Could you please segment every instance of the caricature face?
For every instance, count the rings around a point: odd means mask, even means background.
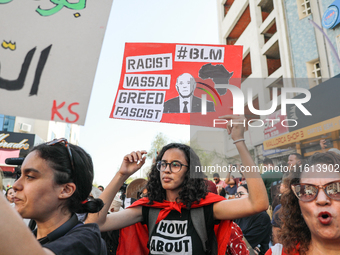
[[[196,87],[196,82],[193,76],[187,73],[184,73],[177,78],[176,87],[177,90],[180,96],[185,98],[186,97],[190,97],[193,93]]]

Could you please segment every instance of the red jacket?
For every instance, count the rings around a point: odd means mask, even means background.
[[[147,249],[147,245],[149,237],[147,226],[138,223],[131,226],[124,228],[120,230],[119,243],[116,255],[134,254],[139,255],[145,255],[149,254],[149,250]],[[130,207],[143,206],[153,207],[158,208],[163,208],[160,212],[156,222],[156,224],[163,219],[169,214],[171,210],[176,210],[180,212],[182,208],[186,208],[186,206],[182,203],[171,202],[167,201],[163,201],[163,203],[158,202],[154,202],[151,206],[148,198],[142,198],[131,205]],[[225,255],[230,238],[231,230],[233,223],[231,220],[222,220],[219,225],[215,229],[215,233],[217,238],[218,246],[218,255]],[[224,200],[226,199],[222,197],[209,192],[205,199],[201,199],[201,201],[197,204],[193,204],[190,208],[195,208],[200,207]]]

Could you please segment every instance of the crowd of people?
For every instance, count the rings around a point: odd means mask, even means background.
[[[25,158],[21,167],[21,175],[0,199],[0,248],[1,254],[192,254],[196,255],[253,254],[281,255],[296,254],[304,255],[317,254],[340,254],[340,176],[339,172],[340,156],[336,150],[328,151],[321,146],[325,143],[320,141],[322,152],[305,159],[298,153],[290,154],[287,161],[276,164],[269,158],[263,159],[262,166],[266,171],[262,174],[252,168],[255,164],[245,144],[243,125],[237,124],[232,126],[228,124],[227,129],[240,156],[241,162],[232,166],[239,171],[241,177],[234,177],[230,171],[225,179],[221,179],[219,173],[213,173],[211,182],[202,172],[195,171],[196,167],[201,165],[199,157],[188,145],[177,143],[168,144],[159,152],[149,172],[147,182],[130,204],[119,203],[114,199],[120,191],[125,202],[126,180],[144,165],[146,151],[133,151],[125,156],[119,170],[106,187],[100,186],[94,190],[92,185],[94,172],[91,157],[81,147],[71,144],[65,139],[57,139],[34,147]],[[224,119],[233,119],[235,123],[243,123],[244,116],[225,115]],[[242,167],[249,167],[252,171],[242,171]],[[30,220],[29,227],[22,219]],[[273,169],[288,169],[288,171],[277,171]]]

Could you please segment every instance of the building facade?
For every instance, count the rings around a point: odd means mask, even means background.
[[[251,129],[245,133],[248,147],[254,155],[256,163],[261,163],[264,157],[270,157],[277,163],[282,160],[286,161],[289,154],[296,151],[307,157],[320,150],[319,139],[327,139],[328,148],[334,147],[339,149],[339,131],[336,126],[337,121],[336,107],[330,95],[336,93],[326,81],[340,73],[339,53],[340,49],[340,28],[335,17],[339,17],[340,4],[338,0],[312,0],[217,0],[219,32],[219,40],[222,45],[243,45],[242,83],[241,88],[246,96],[248,88],[252,87],[252,106],[245,102],[245,114],[248,119],[261,119],[265,125]],[[295,115],[288,113],[292,110],[289,105],[282,105],[287,112],[287,116],[281,116],[281,101],[283,88],[302,88],[310,91],[313,98],[317,97],[322,100],[329,110],[335,113],[325,116],[324,112],[318,110],[315,100],[311,100],[309,108],[313,109],[312,116],[305,118],[295,119]],[[270,125],[264,120],[273,118],[282,120],[291,118],[299,122],[299,129],[284,127],[277,125]],[[238,160],[237,152],[231,140],[227,138],[224,145],[224,153],[233,161]],[[273,105],[273,98],[277,98],[277,107],[271,116],[255,115],[250,111],[250,107],[261,110],[271,109]],[[285,98],[298,98],[303,96],[296,93],[286,93]],[[286,142],[282,145],[276,141],[285,138]],[[333,27],[327,28],[323,25],[331,23]],[[323,94],[321,98],[317,95],[321,90]],[[299,132],[304,135],[297,136]]]
[[[4,174],[3,186],[11,186],[15,180],[17,169],[15,165],[7,165],[5,162],[6,158],[25,157],[31,148],[36,145],[44,142],[52,140],[55,138],[66,138],[70,142],[74,144],[79,144],[79,125],[58,122],[38,120],[20,117],[0,115],[0,167]]]

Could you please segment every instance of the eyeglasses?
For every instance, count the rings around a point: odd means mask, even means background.
[[[340,201],[340,181],[333,181],[335,182],[330,182],[323,185],[316,185],[304,183],[294,184],[290,185],[294,193],[298,199],[304,202],[308,202],[314,200],[317,196],[320,188],[321,189],[322,189],[329,198],[335,200]]]
[[[73,162],[73,158],[71,150],[68,142],[66,138],[61,138],[59,139],[55,139],[51,141],[46,143],[46,145],[50,146],[61,143],[60,144],[64,143],[66,148],[67,148],[70,159],[71,164],[73,172],[75,172],[75,170]]]
[[[247,195],[247,193],[242,192],[239,192],[235,193],[235,198],[239,198],[244,195]]]
[[[187,165],[185,165],[178,161],[173,161],[169,163],[168,163],[164,161],[159,161],[156,166],[157,170],[161,171],[165,171],[168,165],[169,165],[170,171],[174,173],[179,172],[182,168],[182,166],[190,167]]]

